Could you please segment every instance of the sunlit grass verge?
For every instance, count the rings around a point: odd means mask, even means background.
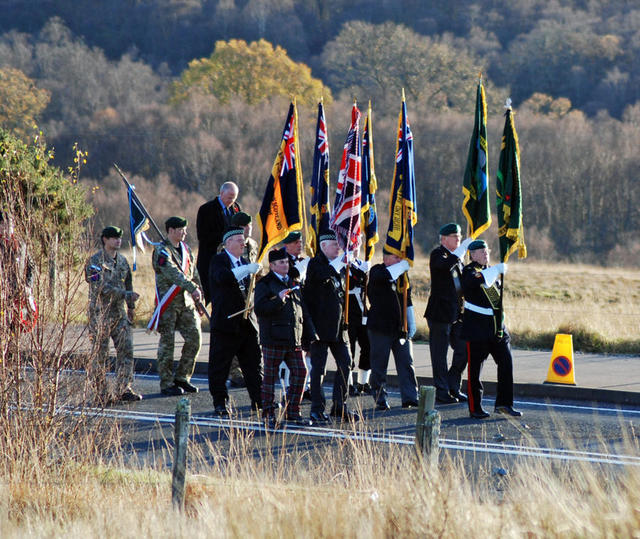
[[[195,445],[191,454],[184,512],[176,512],[171,506],[171,473],[161,457],[156,464],[128,470],[124,465],[124,455],[109,459],[110,463],[78,464],[71,460],[48,465],[26,458],[3,468],[0,478],[0,531],[3,537],[429,537],[459,537],[471,534],[489,537],[631,537],[640,529],[640,472],[637,467],[600,467],[584,463],[561,463],[530,459],[504,465],[508,475],[495,474],[494,464],[481,458],[442,457],[439,468],[431,468],[417,458],[412,448],[356,441],[317,447],[311,453],[280,435],[271,435],[264,447],[255,445],[252,434],[234,434],[228,444]]]

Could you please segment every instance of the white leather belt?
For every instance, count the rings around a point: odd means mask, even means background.
[[[480,314],[486,315],[493,316],[493,309],[490,308],[486,308],[475,305],[466,301],[464,301],[464,308],[465,310],[469,310]]]

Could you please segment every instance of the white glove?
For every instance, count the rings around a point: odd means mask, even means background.
[[[304,281],[305,280],[307,268],[310,260],[310,258],[304,258],[303,260],[297,261],[295,262],[294,266],[298,271],[300,275],[300,281]]]
[[[345,266],[345,264],[342,260],[342,258],[343,257],[339,256],[330,262],[330,264],[335,270],[338,274]]]
[[[462,259],[464,256],[470,243],[475,240],[472,239],[474,238],[466,238],[466,239],[462,241],[459,247],[454,251],[451,253],[460,259]]]
[[[416,332],[417,328],[415,318],[414,307],[410,305],[407,309],[407,319],[408,339],[412,339]]]
[[[401,275],[410,269],[410,266],[407,260],[401,260],[403,261],[391,265],[386,268],[391,275],[393,281],[397,280]]]
[[[353,260],[353,265],[358,269],[366,273],[369,271],[369,263],[370,262],[357,259]]]
[[[232,267],[232,271],[237,281],[239,281],[250,275],[254,274],[260,269],[260,265],[256,263],[252,263],[248,264],[233,268]]]
[[[500,274],[506,274],[507,270],[507,266],[505,263],[501,263],[494,266],[489,267],[485,269],[481,270],[483,276],[487,287],[492,286]]]

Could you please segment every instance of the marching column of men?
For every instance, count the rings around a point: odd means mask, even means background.
[[[249,241],[251,217],[234,207],[238,187],[230,182],[213,204],[216,212],[229,217],[218,254],[213,255],[206,270],[209,296],[212,305],[208,377],[216,417],[229,417],[227,379],[233,358],[237,358],[254,411],[260,410],[272,426],[283,420],[301,425],[326,423],[332,416],[342,421],[359,421],[360,414],[348,408],[349,387],[357,343],[360,348],[360,373],[371,369],[369,384],[377,413],[390,409],[386,387],[389,356],[394,355],[403,409],[418,405],[412,343],[416,328],[407,261],[384,249],[382,262],[369,269],[368,264],[356,259],[350,265],[350,291],[345,291],[345,257],[332,230],[319,233],[320,251],[311,259],[302,257],[302,233],[290,232],[280,248],[269,251],[269,273],[257,281],[254,307],[248,299],[261,265],[255,262],[256,243]],[[489,250],[484,240],[461,240],[460,226],[452,222],[440,228],[440,244],[430,256],[431,291],[425,316],[429,325],[431,357],[437,404],[451,404],[467,400],[471,418],[482,419],[490,415],[482,407],[483,388],[480,377],[484,360],[491,354],[499,367],[495,412],[518,417],[523,414],[513,408],[513,370],[509,334],[504,324],[500,294],[506,263],[489,267]],[[190,381],[201,344],[202,287],[194,256],[186,241],[187,219],[175,216],[166,220],[167,239],[154,247],[152,262],[156,277],[156,308],[148,327],[159,331],[158,364],[161,392],[168,396],[199,391]],[[133,390],[133,359],[131,330],[137,293],[133,291],[129,264],[119,252],[123,230],[111,225],[101,232],[102,249],[89,258],[84,272],[90,287],[89,323],[97,362],[90,370],[97,376],[97,364],[106,361],[109,337],[113,339],[117,350],[116,400],[137,401],[143,397]],[[338,368],[333,381],[332,404],[328,415],[323,385],[329,350]],[[274,397],[281,364],[289,370],[284,411]],[[303,419],[300,408],[308,375],[310,379],[310,420]],[[178,366],[174,369],[174,332],[179,331],[185,340]],[[468,367],[467,396],[459,390],[463,368]],[[450,344],[454,350],[452,366],[447,370],[447,351]],[[350,294],[348,325],[345,318],[346,292]],[[462,260],[468,248],[471,260],[465,267]],[[107,389],[99,390],[107,401],[112,400]],[[368,381],[361,375],[358,380],[360,390]],[[305,363],[305,350],[309,350],[310,368]],[[106,388],[104,375],[95,384]]]

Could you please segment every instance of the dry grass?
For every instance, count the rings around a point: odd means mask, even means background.
[[[28,461],[16,462],[14,467],[1,475],[4,487],[0,493],[0,531],[3,537],[349,537],[462,537],[472,530],[475,535],[491,537],[633,537],[640,529],[640,474],[637,469],[601,469],[587,464],[553,465],[545,461],[524,460],[510,466],[508,476],[495,475],[490,466],[470,461],[444,459],[437,470],[419,461],[411,449],[348,441],[335,448],[324,447],[312,454],[302,450],[264,452],[262,459],[255,459],[250,438],[239,437],[228,452],[212,445],[205,449],[209,464],[202,454],[191,455],[191,467],[199,473],[188,476],[185,510],[182,514],[171,509],[170,473],[151,467],[133,470],[120,466],[62,464],[46,469],[39,467],[34,481],[34,469]]]

